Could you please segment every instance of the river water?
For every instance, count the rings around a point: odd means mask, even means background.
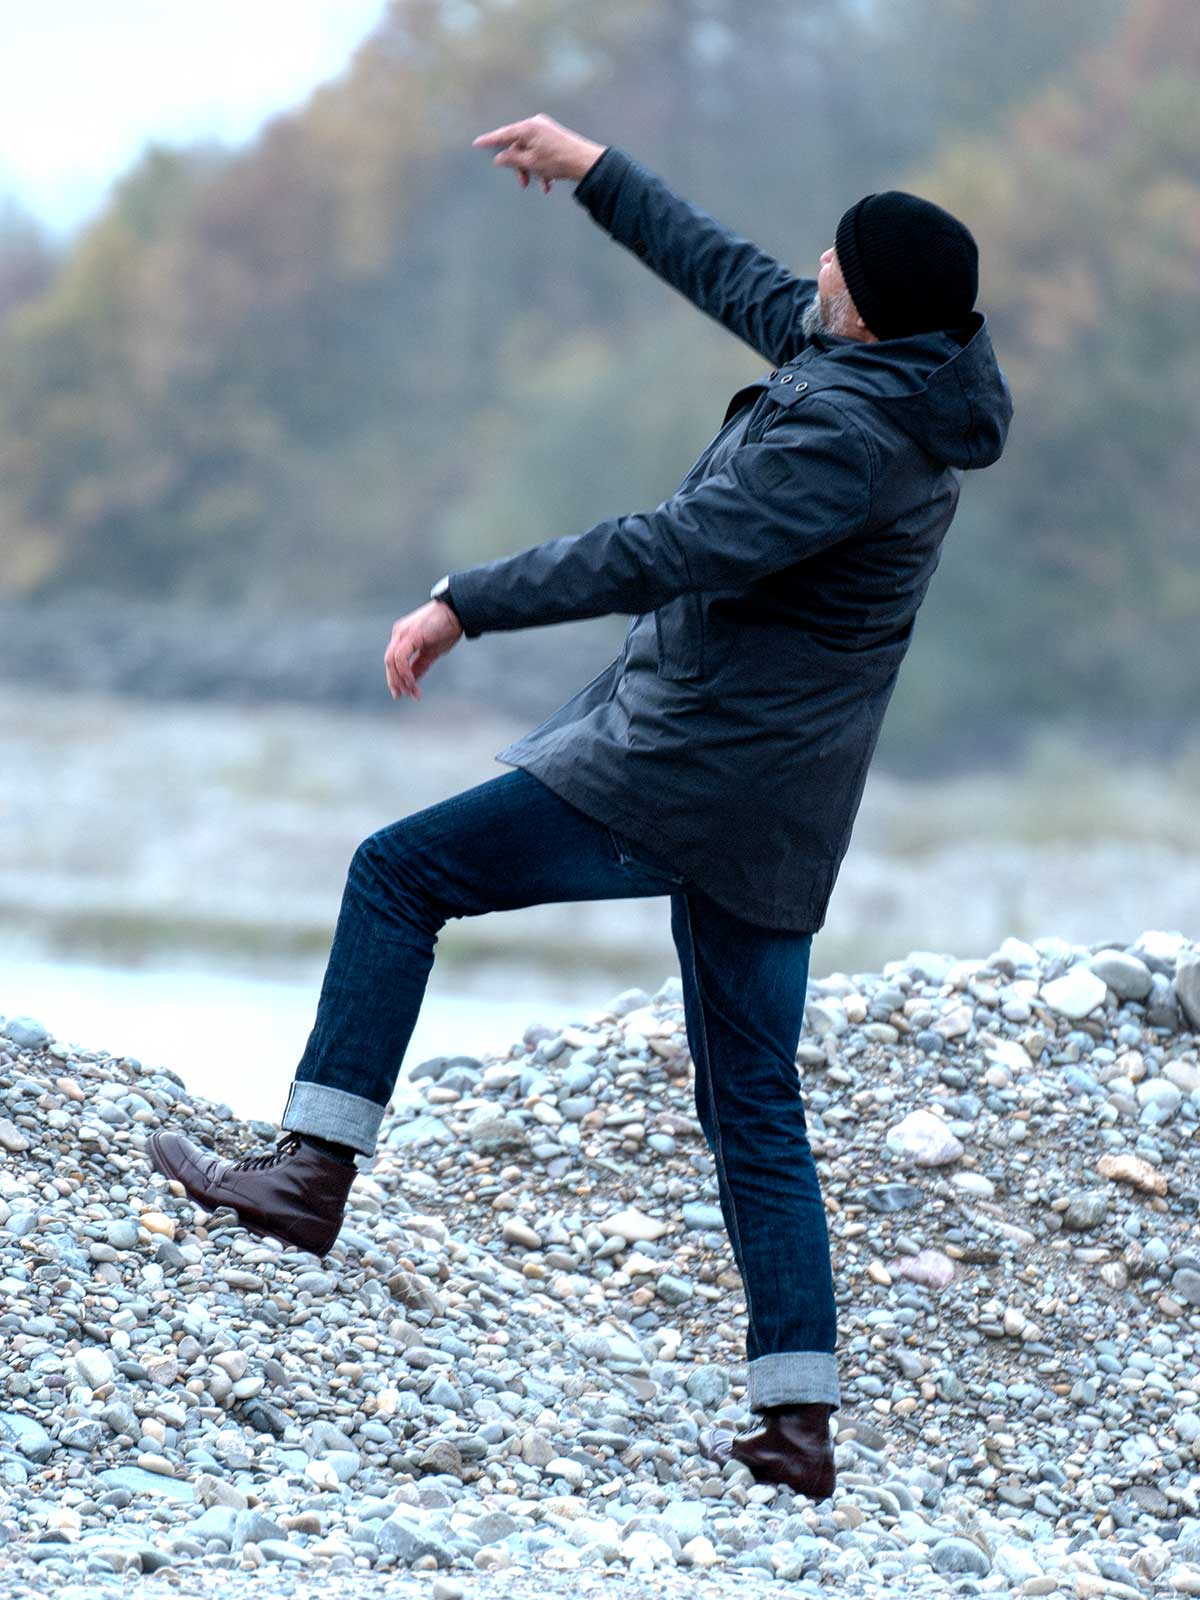
[[[239,1117],[277,1120],[312,1025],[320,978],[305,983],[235,977],[201,970],[126,970],[86,964],[5,960],[0,967],[0,1016],[32,1015],[61,1040],[88,1050],[103,1050],[175,1071],[193,1092],[230,1107]],[[495,973],[468,990],[441,979],[435,967],[404,1063],[396,1099],[406,1099],[404,1078],[414,1065],[435,1055],[504,1053],[533,1021],[559,1028],[602,1008],[614,991],[600,982],[554,988]]]
[[[138,701],[103,692],[57,692],[0,684],[0,747],[6,754],[0,797],[0,1016],[34,1015],[63,1040],[172,1068],[192,1088],[250,1118],[276,1119],[311,1027],[347,867],[357,843],[373,830],[507,770],[493,754],[525,727],[442,698],[432,679],[428,702],[382,714],[286,706]],[[1196,932],[1200,872],[1193,810],[1200,751],[1183,752],[1173,768],[1136,766],[1054,736],[1020,768],[911,782],[873,769],[826,925],[814,940],[812,974],[872,971],[916,948],[982,958],[1008,935],[1129,943],[1150,928]],[[589,1015],[626,987],[653,991],[678,970],[666,896],[639,900],[547,905],[450,922],[444,933],[404,1070],[435,1054],[502,1054],[535,1021],[554,1027]]]

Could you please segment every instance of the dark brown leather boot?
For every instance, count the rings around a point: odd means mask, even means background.
[[[210,1212],[221,1206],[234,1209],[242,1226],[255,1235],[272,1237],[322,1257],[335,1243],[342,1224],[349,1191],[358,1170],[307,1144],[293,1131],[282,1136],[271,1152],[235,1161],[224,1160],[200,1149],[178,1133],[154,1132],[147,1143],[151,1162],[157,1170],[181,1183],[190,1197]]]
[[[815,1402],[769,1408],[762,1415],[762,1426],[751,1432],[738,1435],[731,1429],[716,1426],[700,1430],[699,1444],[702,1455],[722,1467],[731,1459],[747,1465],[756,1481],[783,1484],[818,1501],[833,1495],[836,1479],[833,1449],[828,1424],[833,1405]]]

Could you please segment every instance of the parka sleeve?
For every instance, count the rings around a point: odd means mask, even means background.
[[[741,446],[719,471],[647,512],[605,520],[583,533],[556,538],[516,554],[451,573],[448,591],[467,637],[617,613],[646,613],[688,591],[736,588],[799,561],[857,533],[866,524],[871,502],[871,458],[863,435],[851,420],[829,403],[816,401],[794,407],[775,422],[761,441]]]
[[[799,277],[751,241],[737,234],[671,190],[664,180],[616,146],[608,146],[574,189],[573,197],[588,210],[594,221],[703,312],[750,345],[773,366],[782,365],[805,347],[800,319],[817,291],[816,279]]]

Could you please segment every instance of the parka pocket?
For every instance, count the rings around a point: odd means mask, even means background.
[[[688,681],[702,678],[704,671],[704,625],[702,601],[699,593],[685,593],[655,609],[655,620],[658,650],[658,675],[663,678]]]

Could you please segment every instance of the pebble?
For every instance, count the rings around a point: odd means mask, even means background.
[[[506,1243],[518,1245],[527,1250],[540,1250],[542,1246],[541,1236],[533,1229],[518,1219],[509,1218],[502,1226],[501,1235]]]
[[[7,1020],[3,1028],[4,1035],[21,1049],[32,1051],[38,1050],[49,1043],[52,1037],[48,1029],[38,1020],[25,1016],[19,1016]]]
[[[963,1594],[1200,1593],[1200,1187],[1195,1170],[1200,1052],[1188,1009],[1200,957],[1183,935],[1145,934],[1125,948],[1011,940],[979,959],[917,952],[876,972],[813,979],[798,1058],[839,1289],[836,1496],[819,1504],[701,1457],[696,1434],[708,1419],[746,1427],[745,1294],[724,1227],[714,1161],[698,1126],[678,981],[624,995],[565,1029],[541,1028],[491,1058],[435,1058],[386,1113],[376,1155],[359,1167],[342,1236],[322,1261],[200,1213],[148,1166],[144,1140],[166,1125],[223,1154],[246,1153],[274,1130],[244,1127],[160,1068],[76,1046],[51,1059],[48,1036],[0,1034],[0,1126],[10,1156],[0,1167],[0,1520],[7,1597],[79,1600],[162,1568],[184,1594],[353,1593],[371,1599],[418,1582],[437,1600],[626,1592],[719,1600],[755,1585],[798,1595]]]
[[[107,1352],[98,1348],[87,1347],[78,1351],[75,1357],[75,1366],[81,1379],[93,1390],[97,1390],[112,1382],[115,1370],[112,1359]]]
[[[689,1397],[705,1410],[714,1409],[730,1392],[730,1376],[721,1366],[707,1365],[697,1368],[689,1373],[685,1381],[685,1388]]]
[[[640,1243],[656,1241],[671,1230],[671,1224],[650,1217],[634,1209],[626,1209],[606,1218],[599,1223],[599,1231],[607,1237],[618,1237],[632,1243]]]
[[[991,1569],[991,1563],[985,1550],[972,1540],[956,1537],[949,1537],[937,1541],[930,1549],[929,1558],[935,1570],[943,1575],[948,1574],[966,1573],[979,1577],[986,1577]]]
[[[888,1183],[869,1187],[861,1192],[860,1198],[871,1210],[884,1214],[892,1213],[920,1205],[926,1197],[924,1191],[917,1186],[900,1183]]]
[[[888,1148],[897,1158],[922,1166],[941,1166],[957,1160],[963,1154],[964,1146],[941,1117],[924,1108],[917,1108],[887,1130],[886,1141]]]
[[[942,1290],[955,1278],[955,1261],[939,1250],[927,1249],[919,1251],[914,1255],[901,1257],[890,1263],[890,1273],[935,1290]]]
[[[1077,1231],[1089,1230],[1098,1226],[1106,1219],[1108,1208],[1108,1197],[1103,1191],[1086,1191],[1071,1195],[1062,1214],[1063,1227]]]
[[[700,1202],[692,1202],[683,1205],[681,1212],[685,1227],[690,1230],[699,1232],[724,1230],[723,1214],[719,1205]]]
[[[0,1117],[0,1145],[5,1151],[15,1154],[23,1152],[30,1147],[30,1141],[10,1119]]]
[[[1200,1032],[1200,954],[1190,951],[1178,958],[1174,978],[1174,988],[1179,1005],[1189,1026]]]
[[[1155,1169],[1148,1161],[1128,1153],[1103,1155],[1097,1163],[1096,1172],[1103,1177],[1126,1183],[1142,1192],[1162,1196],[1168,1192],[1168,1180],[1166,1174]]]
[[[1091,971],[1098,978],[1122,1000],[1144,1000],[1149,994],[1153,985],[1153,976],[1149,968],[1137,956],[1120,951],[1111,949],[1098,953],[1088,964]]]
[[[1070,1019],[1082,1019],[1104,1003],[1107,991],[1107,984],[1087,966],[1077,965],[1064,975],[1043,985],[1041,989],[1041,997],[1044,1003],[1057,1013]]]

